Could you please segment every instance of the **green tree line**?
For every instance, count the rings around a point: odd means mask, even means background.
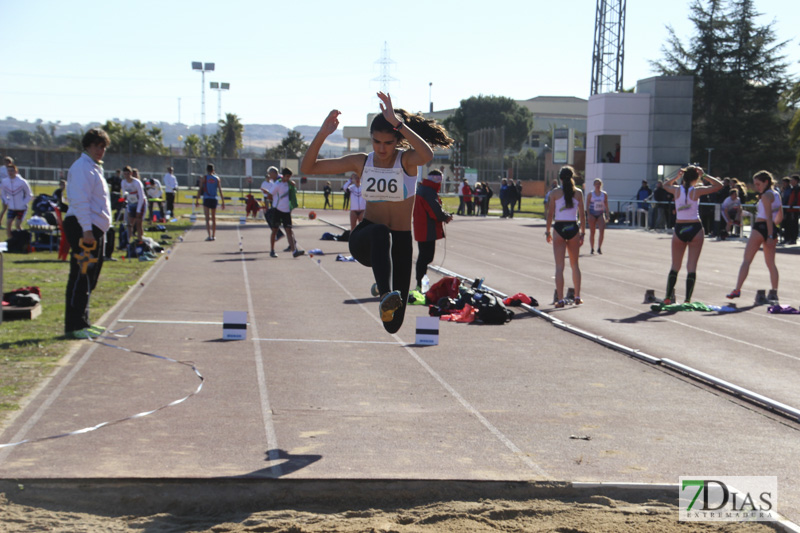
[[[107,152],[114,153],[145,155],[170,155],[170,148],[164,145],[162,128],[150,127],[136,119],[129,125],[108,119],[101,127],[108,133],[111,143]],[[197,134],[190,134],[184,141],[184,154],[191,157],[198,157],[202,156],[236,158],[243,147],[242,138],[244,127],[237,115],[228,113],[218,124],[219,128],[213,135],[207,135],[202,139]],[[56,136],[55,132],[58,124],[49,124],[47,128],[40,124],[36,126],[36,130],[32,132],[25,130],[12,130],[6,136],[8,142],[13,145],[51,149],[59,149],[80,151],[83,132]]]

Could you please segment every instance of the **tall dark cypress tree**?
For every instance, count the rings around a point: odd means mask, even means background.
[[[697,32],[685,46],[671,27],[667,44],[662,49],[665,59],[652,65],[663,75],[691,75],[695,77],[693,117],[692,159],[703,163],[707,162],[708,148],[713,148],[711,174],[749,179],[756,170],[766,169],[781,173],[791,158],[788,133],[788,116],[779,110],[779,98],[787,87],[786,64],[780,52],[786,43],[776,43],[776,38],[769,26],[757,26],[754,21],[758,15],[751,0],[693,0],[690,18]]]
[[[781,51],[786,43],[778,43],[774,33],[769,26],[755,26],[754,21],[760,14],[756,12],[753,0],[732,0],[730,10],[732,51],[730,58],[730,86],[734,92],[732,104],[729,108],[729,127],[722,131],[728,133],[730,166],[747,172],[748,176],[761,169],[783,171],[792,158],[788,135],[789,117],[779,109],[780,99],[788,86],[787,65]]]
[[[796,81],[783,98],[782,106],[788,114],[793,114],[789,127],[790,144],[795,152],[795,168],[800,167],[800,81]]]

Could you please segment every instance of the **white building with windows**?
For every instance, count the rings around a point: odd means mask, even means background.
[[[655,77],[637,81],[636,93],[608,93],[591,96],[588,103],[587,134],[586,183],[590,184],[597,178],[603,180],[604,188],[612,199],[627,199],[634,198],[641,185],[642,180],[646,180],[652,189],[657,180],[674,175],[678,168],[689,163],[691,141],[693,86],[693,78],[689,76]],[[612,205],[611,210],[618,210]]]

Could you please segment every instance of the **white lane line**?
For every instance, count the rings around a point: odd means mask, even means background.
[[[404,342],[397,334],[391,334],[419,364],[454,398],[487,429],[517,457],[538,475],[546,479],[551,477],[526,454],[507,437],[463,397],[417,354],[409,344]],[[318,267],[327,275],[354,301],[371,317],[376,321],[382,329],[383,325],[379,319],[376,312],[370,310],[319,262]]]
[[[750,347],[770,352],[793,360],[800,361],[800,357],[775,350],[766,346],[754,344],[744,340],[698,327],[675,320],[663,315],[652,313],[649,313],[664,321],[679,325],[683,327],[731,341]],[[472,256],[468,256],[451,250],[451,253],[465,257],[474,263],[482,263],[488,266],[495,268],[537,281],[545,283],[550,283],[551,281],[536,277],[523,272],[507,268],[501,265],[481,260]],[[640,308],[635,308],[596,296],[591,296],[592,299],[631,311],[638,313],[642,311]],[[752,316],[762,316],[757,313]]]
[[[261,402],[262,415],[268,448],[268,458],[271,462],[280,460],[277,436],[272,418],[272,412],[266,382],[265,364],[260,342],[257,340],[259,336],[249,279],[247,268],[247,261],[241,261],[247,300],[250,326],[254,339],[250,340],[253,344],[258,386]],[[280,478],[283,474],[281,464],[275,464],[274,469],[276,477]],[[240,243],[242,238],[240,229],[237,225],[237,234]],[[240,251],[240,258],[244,259],[244,253]]]
[[[223,322],[195,321],[180,321],[158,320],[149,320],[127,319],[119,319],[115,322],[122,323],[134,323],[157,324],[176,324],[199,325],[222,325]]]
[[[349,340],[310,339],[293,339],[271,338],[254,338],[253,341],[270,342],[286,342],[309,343],[334,343],[357,344],[375,344],[396,345],[400,345],[401,343],[397,341],[371,341]]]

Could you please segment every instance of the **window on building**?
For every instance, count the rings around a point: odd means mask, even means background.
[[[604,162],[609,163],[620,163],[620,149],[621,135],[599,135],[597,138],[597,162],[600,163]]]

